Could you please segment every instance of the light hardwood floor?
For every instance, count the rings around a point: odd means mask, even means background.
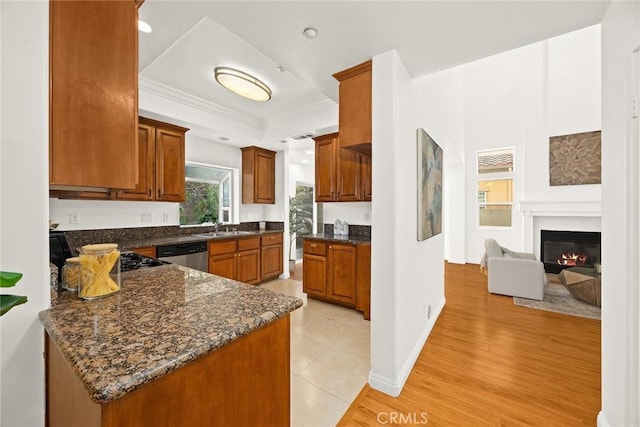
[[[420,425],[426,418],[428,426],[594,426],[600,407],[600,321],[515,306],[511,297],[492,295],[487,292],[486,277],[480,274],[478,266],[447,264],[445,282],[446,305],[416,363],[400,396],[393,398],[365,386],[338,425]],[[391,417],[404,422],[390,423]]]

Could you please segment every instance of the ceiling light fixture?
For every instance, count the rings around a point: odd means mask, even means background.
[[[303,36],[308,39],[313,39],[317,36],[318,32],[318,31],[316,28],[312,27],[308,27],[303,30]]]
[[[257,101],[267,101],[271,99],[272,91],[267,85],[255,77],[251,75],[236,69],[225,67],[216,67],[214,71],[216,81],[225,88],[245,98]]]
[[[151,33],[152,31],[152,27],[147,23],[141,20],[138,20],[138,27],[139,31],[146,33]]]

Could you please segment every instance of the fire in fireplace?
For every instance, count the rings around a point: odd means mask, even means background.
[[[601,252],[601,239],[600,232],[583,232],[571,231],[541,230],[541,259],[544,264],[545,272],[558,273],[564,269],[575,266],[592,267],[596,262],[600,262]]]

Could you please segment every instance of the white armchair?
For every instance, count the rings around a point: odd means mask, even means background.
[[[536,260],[534,254],[530,253],[515,252],[501,246],[493,239],[486,239],[485,244],[485,254],[480,265],[488,270],[488,289],[490,293],[519,297],[537,300],[543,300],[544,290],[546,279],[543,263]]]

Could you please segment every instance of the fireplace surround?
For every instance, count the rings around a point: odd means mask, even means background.
[[[593,267],[595,263],[601,261],[601,232],[570,231],[548,230],[541,230],[540,251],[540,258],[544,265],[545,271],[549,273],[560,273],[563,269],[577,266],[582,267]]]

